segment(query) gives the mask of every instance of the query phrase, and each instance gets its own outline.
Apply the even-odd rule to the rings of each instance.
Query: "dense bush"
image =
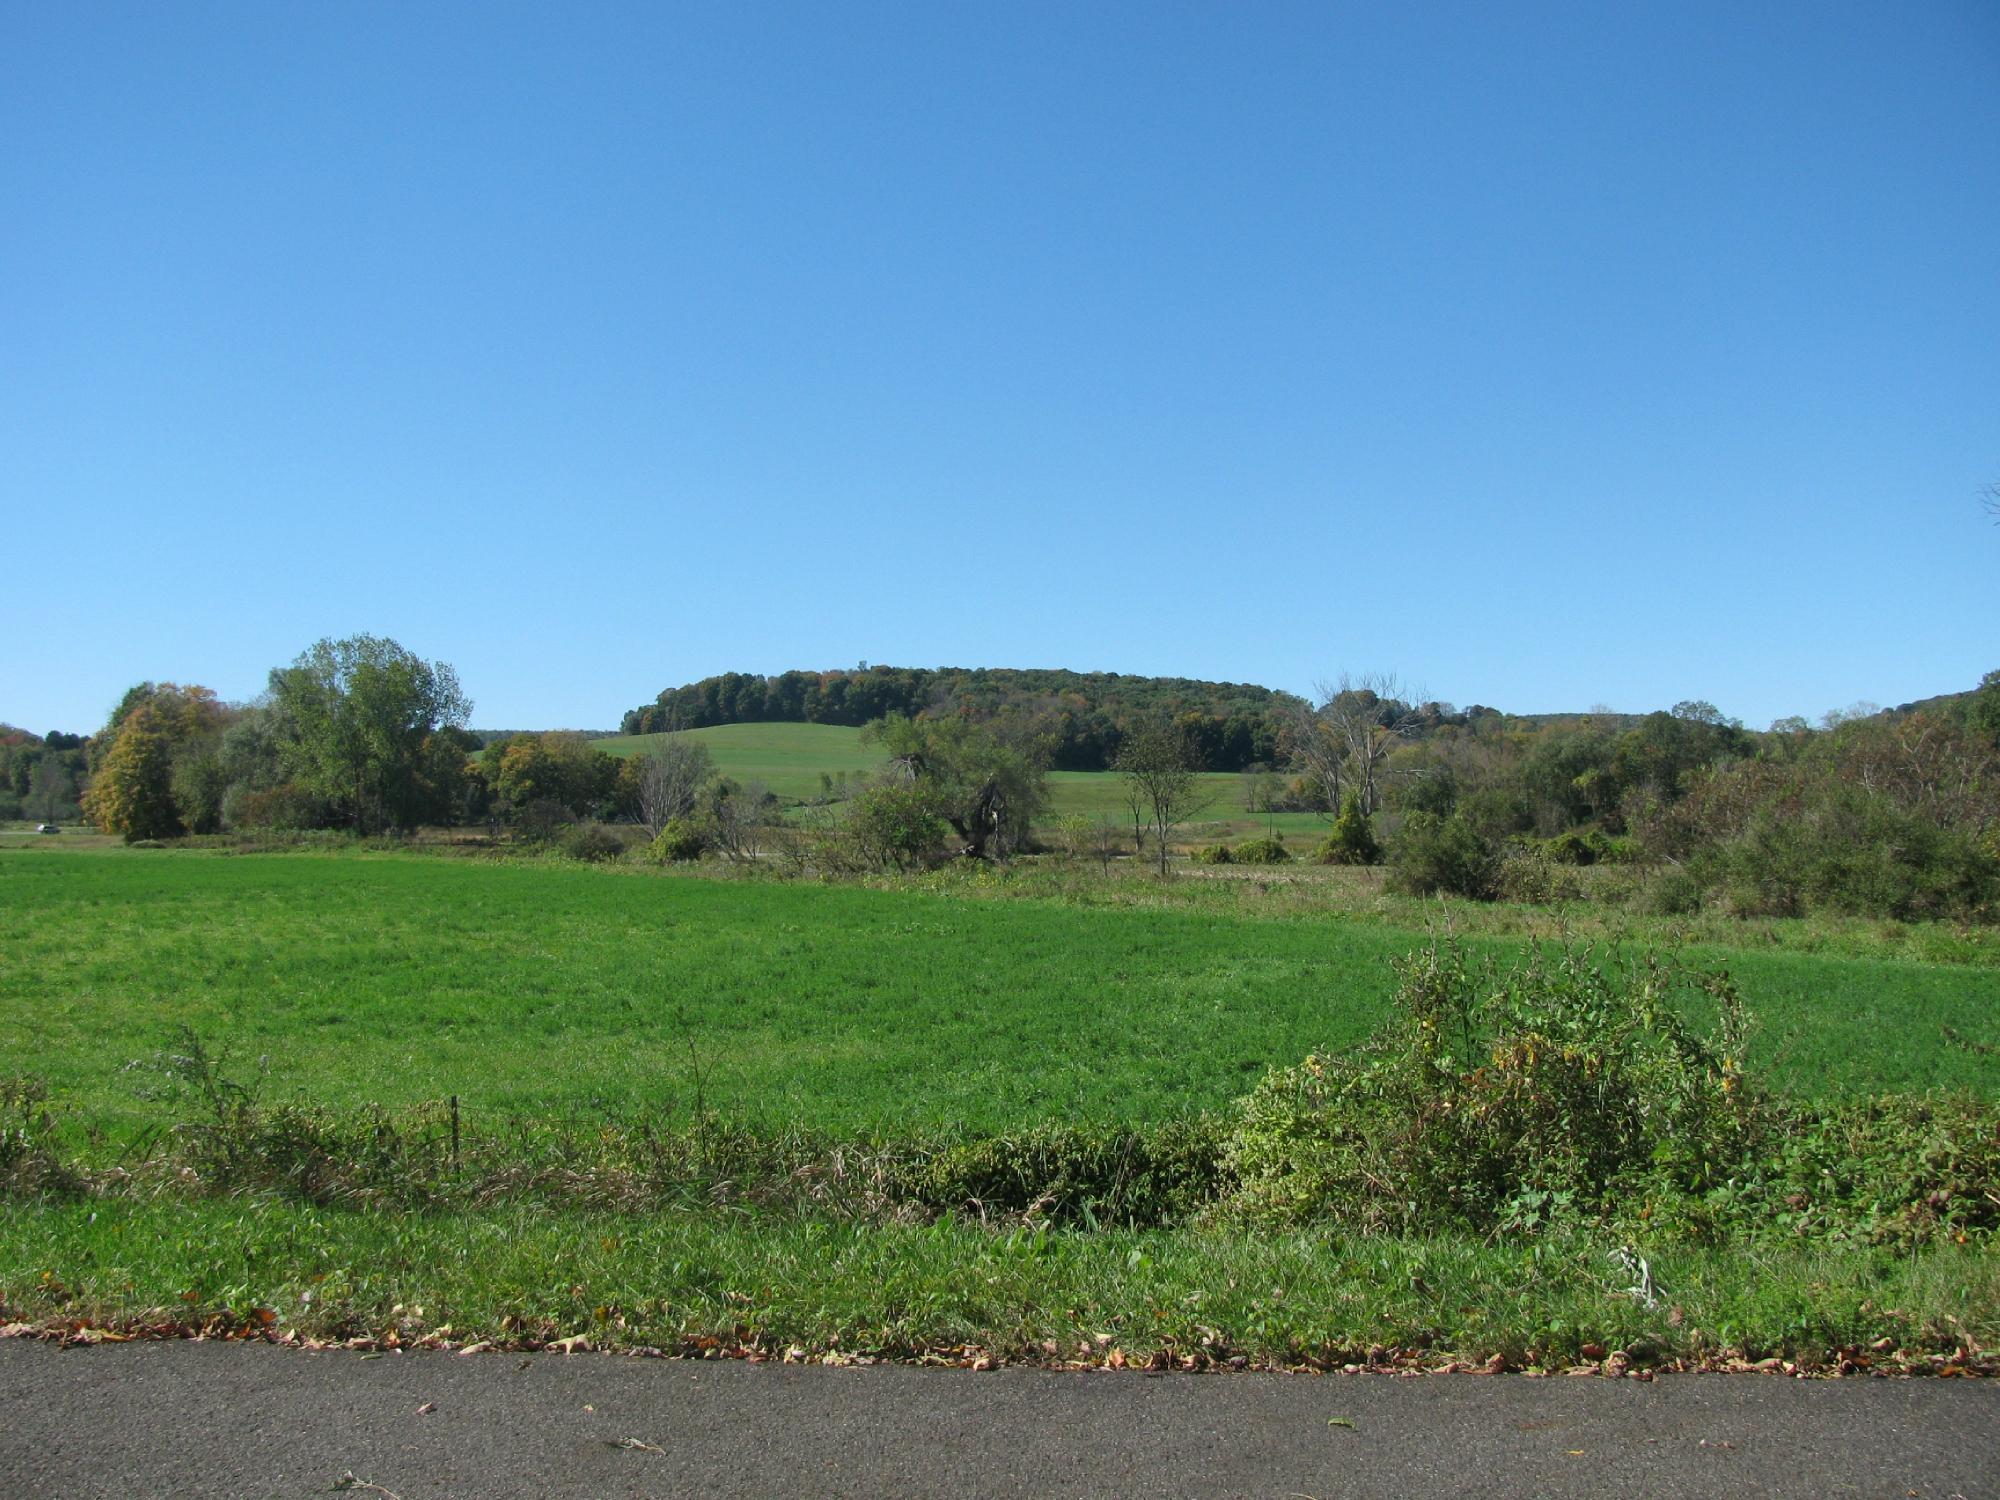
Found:
[[[669,819],[648,846],[647,855],[653,862],[662,864],[694,861],[700,858],[708,844],[702,828],[693,820],[683,817]]]
[[[574,824],[564,832],[560,840],[560,848],[567,857],[588,862],[599,862],[621,858],[625,850],[624,840],[610,828],[597,822]]]
[[[317,796],[289,783],[263,790],[234,787],[224,796],[223,819],[230,827],[243,830],[308,829],[325,826],[329,818],[325,805]]]
[[[1633,807],[1633,831],[1648,858],[1680,864],[1703,897],[1745,915],[1795,916],[1818,910],[1904,919],[1935,917],[1990,921],[2000,906],[2000,751],[1963,723],[1920,712],[1893,719],[1858,719],[1793,746],[1784,754],[1736,763],[1692,777],[1687,795],[1673,803],[1647,802]]]
[[[1223,1129],[1219,1121],[1197,1117],[1134,1131],[1070,1125],[1045,1126],[1011,1135],[979,1137],[918,1147],[888,1183],[896,1199],[929,1208],[991,1216],[1019,1216],[1090,1227],[1177,1224],[1217,1198],[1221,1189]]]
[[[918,868],[936,859],[950,831],[928,788],[916,781],[883,781],[870,786],[852,801],[845,827],[861,860],[875,867]]]
[[[1633,908],[1644,914],[1663,916],[1681,916],[1693,914],[1701,908],[1703,901],[1702,883],[1692,872],[1679,865],[1667,865],[1656,870],[1646,877],[1632,898]]]
[[[1348,1058],[1315,1058],[1270,1074],[1246,1102],[1228,1157],[1242,1185],[1235,1209],[1256,1219],[1334,1219],[1359,1230],[1523,1229],[1557,1208],[1598,1216],[1615,1213],[1627,1179],[1644,1175],[1684,1192],[1707,1191],[1742,1157],[1754,1109],[1740,1087],[1745,1018],[1726,977],[1652,963],[1624,964],[1585,949],[1530,956],[1512,970],[1473,962],[1453,944],[1434,944],[1400,963],[1395,1019],[1363,1052]],[[1722,1017],[1715,1035],[1699,1034],[1682,1020],[1677,1006],[1690,991],[1708,996]]]
[[[528,842],[543,843],[555,840],[574,820],[575,815],[567,804],[554,797],[537,797],[526,802],[513,812],[513,825],[516,836]]]
[[[1189,856],[1193,863],[1204,865],[1224,865],[1236,863],[1236,855],[1229,845],[1219,842],[1196,848]]]
[[[1282,837],[1273,835],[1240,842],[1231,852],[1231,859],[1233,863],[1251,865],[1274,865],[1292,862],[1292,856],[1285,846]]]
[[[1498,866],[1495,881],[1496,892],[1504,900],[1532,904],[1547,904],[1580,900],[1584,893],[1581,883],[1571,867],[1555,862],[1538,849],[1503,856]]]
[[[1590,866],[1620,858],[1620,844],[1599,829],[1590,828],[1569,829],[1539,843],[1539,853],[1550,861],[1573,866]]]
[[[1444,818],[1424,812],[1407,815],[1390,849],[1389,887],[1404,894],[1427,895],[1442,893],[1488,900],[1496,893],[1500,859],[1494,845],[1462,814],[1456,813]]]
[[[1744,1068],[1749,1022],[1728,976],[1650,957],[1628,962],[1587,949],[1532,951],[1512,968],[1473,961],[1447,941],[1401,961],[1395,1018],[1361,1051],[1344,1057],[1315,1056],[1269,1074],[1243,1103],[1225,1152],[1226,1218],[1287,1225],[1319,1221],[1359,1232],[1533,1234],[1576,1228],[1701,1239],[1777,1237],[1905,1245],[2000,1230],[2000,1105],[1969,1097],[1922,1094],[1824,1105],[1777,1099],[1755,1085]],[[1697,1010],[1718,1016],[1710,1031],[1686,1019]]]
[[[1975,830],[1946,827],[1857,787],[1833,787],[1812,805],[1797,811],[1771,805],[1756,809],[1733,836],[1696,850],[1688,865],[1704,888],[1720,892],[1733,910],[1746,915],[1798,916],[1812,909],[1896,918],[1973,917],[1988,913],[2000,895],[2000,866],[1980,844]]]
[[[1314,855],[1318,863],[1340,865],[1374,865],[1380,861],[1381,851],[1369,818],[1362,810],[1358,793],[1350,789],[1343,799],[1339,813],[1327,837]],[[1439,816],[1419,809],[1410,816]]]

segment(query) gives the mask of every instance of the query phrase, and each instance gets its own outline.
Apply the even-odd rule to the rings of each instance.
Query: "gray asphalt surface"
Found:
[[[17,1340],[0,1342],[0,1494],[9,1497],[289,1497],[333,1492],[347,1473],[403,1500],[462,1497],[1198,1495],[1296,1497],[1455,1495],[1984,1497],[2000,1495],[2000,1382],[1911,1380],[1800,1381],[1762,1376],[1667,1376],[1650,1383],[1571,1378],[1218,1375],[790,1367],[595,1356],[312,1353],[257,1345],[158,1343],[68,1349]]]

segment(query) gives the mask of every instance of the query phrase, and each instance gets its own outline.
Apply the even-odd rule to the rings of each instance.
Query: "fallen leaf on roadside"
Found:
[[[373,1492],[382,1496],[389,1500],[401,1500],[395,1493],[380,1485],[358,1477],[351,1470],[344,1472],[334,1483],[331,1488],[335,1491],[362,1490]]]
[[[666,1449],[634,1437],[626,1437],[621,1439],[606,1440],[608,1446],[628,1450],[664,1454]]]
[[[434,1402],[425,1402],[416,1409],[416,1415],[428,1415],[434,1413],[437,1409]]]
[[[1356,1423],[1351,1419],[1344,1417],[1333,1417],[1328,1419],[1327,1426],[1356,1430]]]

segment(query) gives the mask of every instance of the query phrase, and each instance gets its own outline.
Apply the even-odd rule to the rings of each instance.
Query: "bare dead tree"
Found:
[[[1112,860],[1118,851],[1119,831],[1112,823],[1108,815],[1100,815],[1100,819],[1092,828],[1090,843],[1090,852],[1099,862],[1101,874],[1108,876]]]
[[[1308,772],[1319,775],[1335,807],[1344,785],[1356,790],[1364,816],[1378,809],[1388,756],[1418,733],[1428,720],[1423,704],[1424,694],[1390,671],[1357,674],[1344,673],[1334,682],[1321,681],[1310,725],[1302,726],[1293,751]]]
[[[669,820],[690,814],[715,771],[707,744],[679,733],[661,736],[646,752],[639,779],[640,820],[650,836],[656,838]]]
[[[753,862],[759,857],[764,837],[772,821],[773,798],[763,783],[751,780],[738,787],[724,783],[709,801],[708,821],[716,845],[726,857],[736,862]]]
[[[1284,724],[1282,747],[1292,767],[1310,784],[1318,786],[1325,801],[1324,812],[1329,816],[1338,811],[1345,780],[1347,748],[1345,741],[1313,705],[1298,699],[1288,708]]]

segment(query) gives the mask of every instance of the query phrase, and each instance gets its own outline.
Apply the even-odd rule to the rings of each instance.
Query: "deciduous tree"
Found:
[[[669,820],[690,815],[715,774],[712,756],[707,744],[684,733],[661,735],[637,761],[639,819],[650,835],[656,837]]]
[[[1389,756],[1418,733],[1442,711],[1438,705],[1422,706],[1416,701],[1421,695],[1392,673],[1375,672],[1360,674],[1343,673],[1335,682],[1320,684],[1317,704],[1311,710],[1294,713],[1291,749],[1295,763],[1323,786],[1330,809],[1339,807],[1345,788],[1354,787],[1364,816],[1377,811],[1381,801],[1381,785]]]
[[[450,665],[420,659],[392,640],[363,635],[337,641],[321,640],[289,666],[271,672],[269,695],[280,756],[295,779],[339,809],[357,830],[413,826],[425,812],[425,744],[440,727],[463,727],[471,708]]]
[[[922,792],[935,816],[943,820],[959,838],[963,855],[975,858],[1001,858],[1024,842],[1031,820],[1046,802],[1046,780],[1037,755],[1002,741],[989,727],[960,716],[918,720],[893,714],[869,726],[868,734],[885,748],[893,768]]]
[[[171,837],[182,830],[173,795],[173,748],[170,736],[159,727],[152,707],[142,704],[125,714],[110,748],[92,780],[84,802],[84,812],[102,831],[121,834],[128,843],[141,839]]]
[[[1166,875],[1171,832],[1207,806],[1208,792],[1195,770],[1193,754],[1171,722],[1152,720],[1129,734],[1121,747],[1116,768],[1125,782],[1130,802],[1146,818],[1156,846],[1159,874]]]

